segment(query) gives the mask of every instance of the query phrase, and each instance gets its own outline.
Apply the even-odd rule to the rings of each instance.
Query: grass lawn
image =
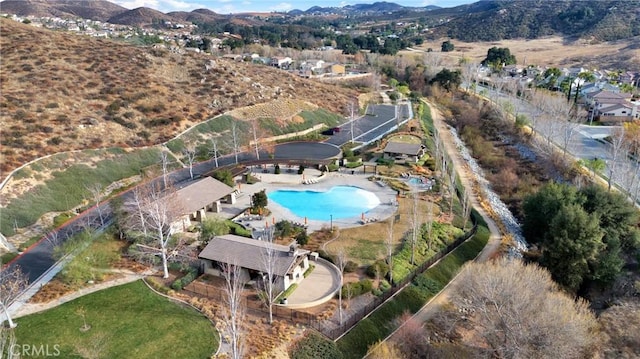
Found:
[[[354,261],[360,265],[370,265],[378,259],[384,259],[386,255],[386,249],[384,241],[387,236],[388,224],[388,220],[377,222],[362,226],[340,229],[340,238],[326,246],[327,252],[334,253],[340,248],[344,248],[347,254],[348,260]],[[402,242],[403,236],[411,229],[410,216],[412,201],[404,197],[399,199],[399,210],[396,214],[400,214],[400,219],[394,222],[394,242],[400,249]],[[420,213],[426,213],[427,207],[426,201],[420,201],[418,205],[418,209]],[[436,203],[433,208],[435,218],[440,214],[440,209]]]
[[[49,310],[17,319],[16,337],[19,344],[59,346],[61,358],[80,358],[85,357],[120,358],[208,358],[216,351],[218,344],[218,337],[215,329],[207,318],[191,308],[183,307],[155,294],[141,280],[133,283],[107,289],[82,297]],[[81,311],[84,311],[87,324],[92,327],[84,332],[79,329],[84,325]],[[87,353],[99,354],[93,356]]]

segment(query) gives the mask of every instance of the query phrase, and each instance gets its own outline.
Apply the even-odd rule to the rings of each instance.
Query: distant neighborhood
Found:
[[[609,123],[627,121],[640,119],[640,98],[638,91],[640,84],[640,71],[605,70],[599,69],[589,70],[585,68],[544,68],[536,66],[507,65],[503,67],[498,76],[493,69],[486,66],[480,66],[477,71],[478,81],[488,83],[506,90],[515,89],[514,93],[529,88],[538,87],[565,93],[567,97],[583,105],[589,113],[589,120],[599,119],[600,121]]]

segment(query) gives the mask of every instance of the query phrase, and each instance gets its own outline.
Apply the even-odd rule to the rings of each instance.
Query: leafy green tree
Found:
[[[525,215],[523,221],[522,226],[523,234],[529,243],[537,244],[543,240],[544,236],[549,230],[550,221],[557,213],[563,205],[573,204],[578,202],[578,195],[575,187],[555,183],[551,183],[544,186],[536,193],[525,198],[523,202],[523,211]]]
[[[307,244],[309,240],[309,237],[307,233],[306,229],[304,229],[298,233],[295,238],[298,244],[303,246]]]
[[[461,73],[459,70],[451,71],[445,68],[440,71],[430,82],[430,84],[436,83],[448,91],[451,91],[459,86],[461,82]]]
[[[626,250],[637,250],[640,246],[640,230],[637,225],[640,221],[640,213],[627,201],[623,195],[606,191],[605,189],[595,185],[583,188],[580,192],[584,195],[585,199],[583,206],[587,212],[597,215],[600,220],[600,226],[605,233],[603,240],[606,244],[615,243],[619,243],[622,248]]]
[[[224,219],[216,217],[207,217],[202,221],[200,229],[199,240],[204,244],[208,243],[210,239],[216,236],[222,235],[230,233],[230,228]]]
[[[454,45],[450,40],[446,40],[448,41],[443,42],[441,46],[441,51],[444,52],[450,52],[454,50]]]
[[[542,244],[542,253],[541,264],[550,271],[555,281],[573,290],[577,290],[590,273],[590,267],[595,263],[599,252],[605,247],[602,241],[603,233],[600,227],[597,215],[589,214],[578,204],[562,205],[549,224],[549,230]]]
[[[488,65],[495,64],[500,67],[507,65],[516,64],[516,60],[515,56],[511,54],[509,48],[503,48],[493,47],[488,50],[487,57],[483,60],[482,65]]]
[[[213,178],[214,178],[219,181],[224,183],[229,186],[234,186],[235,184],[231,171],[227,170],[220,170],[222,171],[218,171],[213,174]]]
[[[549,269],[555,280],[569,288],[575,290],[586,281],[595,281],[605,285],[613,282],[620,273],[624,264],[622,252],[637,252],[640,245],[639,213],[622,195],[609,192],[599,186],[589,186],[579,190],[569,185],[552,183],[541,188],[537,193],[525,198],[523,205],[524,215],[523,232],[528,241],[539,246],[542,254],[539,262]]]
[[[268,198],[264,189],[252,195],[251,199],[252,199],[253,208],[263,208],[267,207],[268,203]]]

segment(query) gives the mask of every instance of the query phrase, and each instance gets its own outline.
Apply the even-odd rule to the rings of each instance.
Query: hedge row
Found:
[[[348,333],[337,342],[339,348],[345,358],[361,358],[367,353],[369,346],[387,337],[394,329],[392,321],[406,311],[416,313],[427,301],[438,293],[456,274],[464,263],[474,258],[486,244],[489,238],[489,232],[487,228],[479,225],[476,235],[461,245],[435,265],[417,277],[410,285],[380,307],[367,318],[362,320]]]
[[[197,271],[193,269],[186,274],[186,275],[181,278],[177,279],[172,283],[171,288],[175,290],[181,290],[186,286],[192,282],[197,278]]]

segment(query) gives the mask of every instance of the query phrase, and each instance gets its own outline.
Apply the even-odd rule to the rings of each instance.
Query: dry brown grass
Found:
[[[530,40],[515,39],[492,42],[479,42],[471,43],[452,40],[456,50],[450,52],[440,53],[442,42],[448,39],[442,39],[435,41],[427,41],[417,48],[423,50],[431,48],[442,57],[445,66],[456,66],[460,58],[465,57],[479,63],[486,57],[487,51],[492,46],[509,48],[516,57],[519,64],[561,67],[579,67],[616,70],[621,69],[631,70],[640,66],[640,37],[627,40],[594,44],[590,44],[583,41],[567,41],[560,37],[552,37]],[[402,54],[410,54],[411,52],[403,51]]]
[[[68,150],[115,146],[136,147],[166,141],[189,126],[234,109],[279,100],[302,100],[334,112],[345,113],[347,101],[355,96],[354,91],[301,78],[270,67],[216,59],[208,55],[191,53],[175,54],[162,49],[140,48],[113,41],[36,28],[6,19],[0,19],[0,43],[2,62],[0,69],[0,125],[3,131],[0,169],[4,174],[27,161],[43,155]],[[206,69],[212,59],[215,66]],[[291,107],[287,101],[284,109]]]
[[[370,264],[376,260],[385,258],[385,240],[388,234],[389,219],[384,221],[371,223],[357,227],[340,229],[340,234],[338,239],[328,244],[325,248],[331,253],[335,253],[338,249],[343,248],[348,255],[348,259],[358,263],[360,265]],[[411,215],[412,199],[404,197],[400,197],[398,211],[395,213],[400,215],[400,219],[394,222],[393,238],[396,246],[400,246],[405,235],[411,228]],[[420,221],[424,222],[424,214],[427,208],[427,200],[434,201],[435,197],[425,195],[421,197],[418,206],[418,210],[421,215]],[[440,208],[437,203],[433,207],[435,219],[441,222],[443,221]]]

